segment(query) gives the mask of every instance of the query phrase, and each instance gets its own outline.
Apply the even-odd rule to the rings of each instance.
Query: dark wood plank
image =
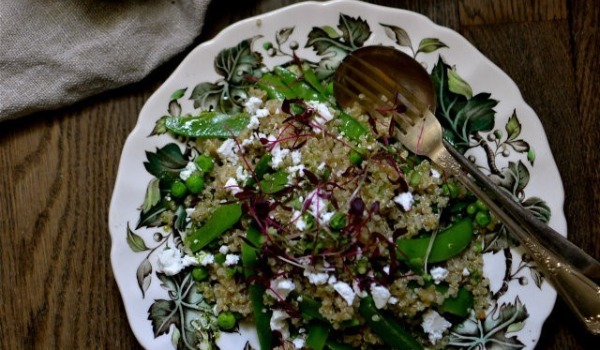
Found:
[[[492,1],[470,0],[459,0],[460,21],[462,25],[477,25],[497,23],[518,22],[530,22],[548,20],[567,19],[567,0],[514,0]]]

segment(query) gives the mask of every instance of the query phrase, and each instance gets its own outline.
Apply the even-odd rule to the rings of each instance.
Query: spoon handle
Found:
[[[556,254],[540,243],[538,239],[522,226],[517,223],[509,214],[501,209],[461,168],[459,163],[443,148],[435,161],[446,170],[452,172],[463,185],[485,203],[490,210],[520,242],[536,263],[537,268],[541,270],[560,296],[587,328],[589,332],[595,335],[600,335],[600,287],[565,260],[560,254]]]
[[[487,176],[480,171],[476,166],[453,147],[448,142],[444,140],[444,145],[446,149],[460,165],[465,170],[479,182],[486,190],[490,192],[494,199],[518,221],[520,225],[525,227],[546,247],[556,254],[561,256],[568,262],[588,277],[595,280],[600,280],[600,263],[595,259],[549,226],[545,224],[536,217],[529,211],[513,200],[507,193],[498,186]]]

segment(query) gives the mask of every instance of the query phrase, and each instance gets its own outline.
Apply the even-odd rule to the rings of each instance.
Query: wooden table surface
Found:
[[[60,110],[45,112],[0,124],[0,232],[3,243],[0,247],[0,349],[135,349],[140,348],[129,327],[119,292],[112,273],[109,256],[111,244],[108,228],[108,211],[121,151],[126,137],[134,127],[144,102],[184,57],[184,53],[139,83],[94,97]],[[439,24],[455,29],[512,77],[542,121],[562,177],[566,194],[565,210],[571,240],[596,257],[600,257],[600,153],[597,148],[600,141],[600,72],[599,7],[596,0],[498,0],[381,0],[369,2],[412,10],[424,14]],[[544,327],[538,349],[598,349],[600,339],[587,334],[562,302],[558,301]],[[233,22],[296,2],[288,0],[239,0],[234,7],[230,1],[214,0],[211,5],[203,32],[196,42],[206,41]]]

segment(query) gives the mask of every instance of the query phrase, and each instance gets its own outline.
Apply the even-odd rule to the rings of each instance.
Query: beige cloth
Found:
[[[209,0],[0,0],[0,121],[18,117],[38,111],[58,108],[95,94],[140,80],[155,68],[189,46],[200,33]]]

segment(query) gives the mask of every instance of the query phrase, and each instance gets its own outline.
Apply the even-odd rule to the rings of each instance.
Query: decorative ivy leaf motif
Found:
[[[247,89],[252,79],[247,79],[261,74],[260,69],[262,66],[262,55],[252,50],[252,43],[261,36],[255,36],[255,37],[240,41],[236,46],[222,50],[214,59],[214,67],[216,72],[223,77],[215,83],[205,82],[196,85],[192,91],[190,99],[194,101],[194,108],[201,108],[204,110],[216,110],[226,112],[235,112],[243,110],[243,103],[247,97]]]
[[[289,38],[293,32],[295,28],[296,27],[286,27],[288,28],[283,28],[276,32],[276,41],[278,45],[281,45],[288,41]]]
[[[154,334],[155,337],[168,333],[172,325],[176,328],[178,333],[173,339],[178,341],[177,345],[177,349],[196,349],[196,346],[200,340],[203,342],[207,341],[209,346],[214,343],[214,333],[210,330],[216,330],[216,318],[213,313],[211,307],[204,300],[202,296],[194,286],[194,282],[190,273],[171,276],[167,276],[161,273],[157,273],[157,276],[162,282],[161,286],[168,291],[169,300],[163,299],[155,300],[148,311]],[[206,330],[205,335],[208,339],[199,339],[196,330],[195,322],[199,322],[202,329]]]
[[[472,315],[469,319],[453,328],[448,347],[455,348],[487,349],[498,350],[521,349],[526,346],[515,336],[507,336],[507,334],[522,328],[524,322],[529,316],[525,307],[517,296],[514,303],[504,303],[498,308],[489,313],[483,322]]]
[[[162,223],[160,216],[167,209],[162,202],[159,202],[149,210],[140,214],[140,218],[136,226],[136,230],[142,227],[156,227],[161,225]]]
[[[535,161],[535,154],[534,150],[530,148],[527,154],[527,158],[531,165],[533,166]]]
[[[543,281],[543,276],[539,270],[535,268],[530,268],[529,270],[532,278],[535,284],[538,288],[541,288]]]
[[[177,100],[171,100],[169,104],[168,111],[171,117],[179,117],[181,114],[182,110],[181,106],[178,102]]]
[[[470,135],[476,132],[492,130],[495,118],[495,112],[493,108],[497,105],[498,101],[490,98],[490,93],[480,93],[470,98],[466,98],[467,93],[461,95],[450,90],[449,73],[451,69],[440,57],[433,69],[431,74],[438,100],[438,107],[436,111],[436,115],[442,124],[445,130],[444,137],[458,149],[463,152],[470,146],[469,139]],[[457,84],[456,80],[453,84]]]
[[[153,129],[149,135],[150,136],[160,135],[165,134],[167,130],[165,126],[165,123],[166,119],[170,116],[163,116],[157,120]]]
[[[324,79],[332,75],[339,64],[348,53],[362,46],[366,40],[370,37],[371,33],[368,23],[360,18],[353,18],[340,13],[338,28],[341,32],[341,36],[330,27],[315,27],[309,32],[307,42],[305,47],[312,47],[319,56],[323,56],[315,70],[316,75],[320,79]]]
[[[448,87],[450,91],[456,94],[462,95],[467,98],[471,98],[473,96],[473,92],[471,86],[463,79],[458,74],[454,68],[448,70]]]
[[[187,90],[187,88],[181,88],[183,89],[179,89],[173,92],[171,96],[171,100],[177,100],[184,96],[184,95]]]
[[[132,231],[128,224],[127,231],[126,240],[130,248],[133,252],[141,252],[149,250],[149,249],[146,245],[144,240],[138,235]]]
[[[386,24],[380,23],[380,24],[384,29],[386,36],[394,41],[398,45],[404,47],[408,47],[412,49],[412,43],[408,34],[405,30],[397,26],[393,25]]]
[[[515,199],[521,198],[523,190],[528,184],[530,177],[529,171],[522,161],[517,162],[519,163],[509,162],[508,167],[501,169],[501,173],[499,175],[493,174],[489,177],[497,184],[508,191]]]
[[[174,227],[178,230],[182,231],[185,230],[186,226],[186,220],[187,216],[184,205],[179,205],[176,210],[175,215]]]
[[[522,206],[524,207],[534,214],[537,218],[543,222],[548,223],[550,219],[551,215],[551,210],[548,206],[545,201],[537,197],[531,197],[522,202]]]
[[[505,126],[505,129],[507,133],[507,141],[511,141],[514,140],[520,135],[521,131],[521,125],[516,114],[516,111],[513,111],[513,113],[507,122]]]
[[[145,297],[145,294],[149,287],[151,282],[151,274],[153,270],[151,264],[147,258],[145,258],[138,267],[136,274],[137,281],[143,297]]]
[[[491,232],[486,233],[484,237],[485,246],[484,251],[486,253],[490,252],[495,253],[514,246],[518,245],[518,243],[508,232],[503,225],[499,230]]]
[[[159,181],[157,178],[153,178],[148,184],[145,196],[144,201],[141,208],[142,213],[146,213],[160,201],[161,197],[160,192]]]
[[[144,166],[148,172],[160,180],[170,184],[175,179],[179,178],[179,173],[188,163],[183,154],[177,145],[173,143],[170,143],[162,148],[157,149],[155,153],[146,151],[147,162],[144,162]]]
[[[417,54],[421,52],[426,53],[430,53],[442,48],[447,48],[448,46],[447,45],[436,38],[423,38],[419,44],[419,47],[416,53]]]

